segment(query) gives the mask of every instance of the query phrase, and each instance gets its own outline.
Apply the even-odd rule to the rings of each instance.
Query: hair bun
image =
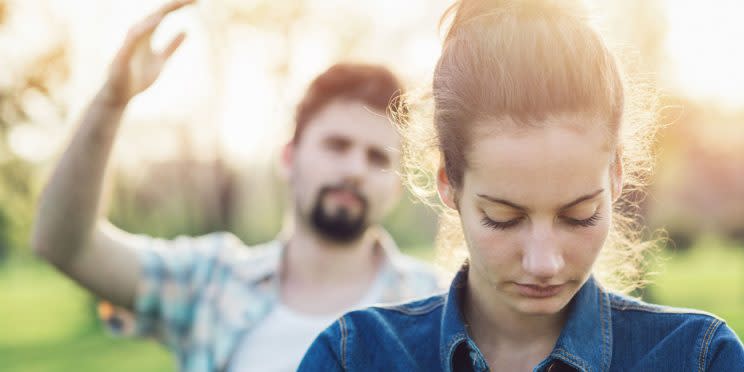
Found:
[[[583,0],[459,0],[447,9],[440,20],[440,27],[451,22],[447,34],[447,38],[453,35],[461,28],[473,23],[490,22],[503,16],[548,18],[557,17],[585,17],[587,13]]]

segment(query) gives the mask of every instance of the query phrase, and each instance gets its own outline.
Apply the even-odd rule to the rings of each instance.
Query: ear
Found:
[[[615,153],[615,157],[612,163],[610,171],[611,191],[611,195],[613,203],[618,200],[622,193],[623,183],[623,172],[624,174],[622,159],[622,149],[618,148]]]
[[[280,159],[280,175],[285,181],[289,180],[294,159],[295,147],[294,143],[291,141],[286,143],[282,148]]]
[[[455,200],[455,190],[449,180],[443,160],[440,163],[440,167],[438,168],[436,177],[437,179],[437,187],[438,193],[442,202],[447,206],[457,211],[457,204]]]

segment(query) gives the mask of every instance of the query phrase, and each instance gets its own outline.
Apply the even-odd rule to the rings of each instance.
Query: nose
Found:
[[[565,265],[563,254],[558,242],[552,223],[542,223],[540,224],[533,224],[528,236],[524,244],[523,251],[522,262],[523,270],[529,275],[540,280],[547,281],[561,272]]]
[[[343,175],[347,182],[359,183],[363,180],[364,176],[368,169],[366,154],[362,151],[349,151],[343,159]]]

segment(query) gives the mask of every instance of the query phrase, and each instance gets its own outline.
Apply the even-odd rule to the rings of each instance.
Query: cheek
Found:
[[[388,170],[384,171],[376,171],[367,175],[361,186],[362,193],[366,198],[368,203],[367,206],[369,215],[372,220],[377,220],[383,217],[389,213],[391,209],[395,207],[399,199],[398,197],[401,187],[402,189],[401,181],[398,175],[391,171]]]
[[[470,215],[472,216],[462,218],[463,228],[470,254],[474,263],[479,262],[491,268],[506,265],[511,265],[518,257],[516,234],[508,230],[502,231],[492,229],[483,225],[481,221],[481,217],[477,215]]]
[[[387,199],[390,199],[395,195],[398,188],[402,187],[400,177],[394,171],[386,170],[373,171],[367,178],[366,185],[363,186],[369,194],[369,197],[374,199],[383,201]]]
[[[310,205],[314,203],[318,193],[321,188],[330,184],[331,179],[327,173],[327,169],[323,167],[313,167],[311,163],[306,160],[308,159],[304,159],[295,163],[289,176],[292,192],[302,205]]]
[[[606,215],[598,222],[596,226],[589,228],[578,228],[573,231],[570,231],[564,240],[563,245],[564,259],[573,266],[580,268],[584,271],[592,266],[597,258],[607,238],[611,222],[611,218]]]

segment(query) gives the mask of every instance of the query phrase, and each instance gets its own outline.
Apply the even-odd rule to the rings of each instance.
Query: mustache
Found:
[[[368,203],[367,199],[358,188],[347,184],[340,184],[338,185],[331,185],[325,186],[321,188],[318,194],[320,199],[321,198],[325,197],[328,193],[340,191],[344,191],[350,193],[362,203],[365,208]]]

